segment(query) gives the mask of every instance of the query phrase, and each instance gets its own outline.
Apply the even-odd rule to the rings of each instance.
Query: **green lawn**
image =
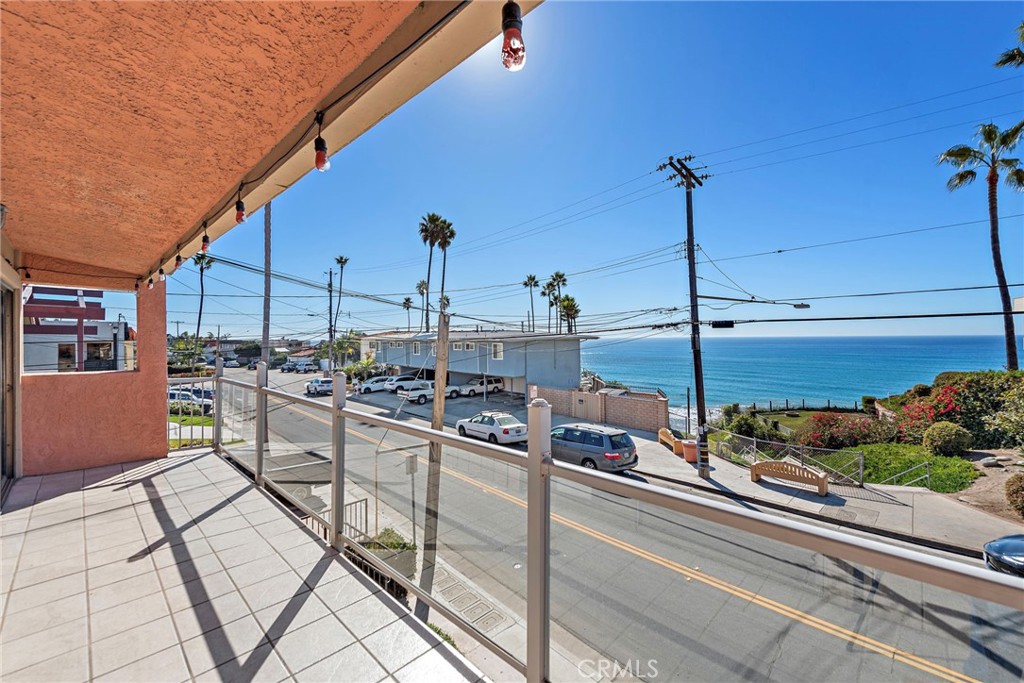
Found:
[[[894,475],[920,463],[931,462],[931,489],[936,492],[947,493],[957,492],[968,487],[979,474],[970,462],[962,458],[937,456],[931,454],[921,446],[906,444],[869,444],[856,447],[864,452],[865,483],[879,483]],[[925,468],[907,476],[908,481],[919,474],[924,474]],[[915,486],[924,486],[926,482],[920,481]]]
[[[194,439],[168,439],[168,447],[172,449],[192,447],[198,447],[206,445],[212,445],[212,439],[201,439],[198,438]]]
[[[819,411],[805,410],[807,411],[778,411],[769,413],[765,412],[758,412],[758,417],[763,417],[770,421],[778,421],[780,425],[795,430],[799,428],[811,419],[811,417]],[[786,412],[795,412],[799,414],[797,417],[786,416]]]
[[[169,415],[167,420],[184,426],[214,426],[214,422],[213,417],[209,416]]]

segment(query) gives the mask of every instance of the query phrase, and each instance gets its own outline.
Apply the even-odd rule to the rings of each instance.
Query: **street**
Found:
[[[551,601],[554,639],[565,636],[656,680],[848,680],[871,681],[935,678],[951,681],[1019,681],[1024,654],[1024,614],[737,531],[556,480],[552,484]],[[526,471],[446,447],[442,462],[438,558],[508,614],[509,624],[525,616],[526,575]],[[369,498],[369,534],[389,525],[422,545],[427,446],[410,436],[351,421],[346,426],[346,501]],[[329,498],[330,429],[327,414],[271,399],[269,421],[271,443],[267,466],[271,479],[304,487],[321,511]],[[526,649],[519,631],[510,628],[487,634],[522,659]],[[271,386],[299,394],[307,377],[270,372]],[[225,419],[250,408],[238,390],[225,396]],[[235,370],[227,376],[250,381],[254,374]]]

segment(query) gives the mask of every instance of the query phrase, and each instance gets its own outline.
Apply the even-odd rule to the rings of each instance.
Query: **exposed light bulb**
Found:
[[[510,0],[502,6],[502,29],[504,36],[502,51],[502,63],[507,70],[514,72],[521,70],[525,66],[526,56],[525,46],[521,32],[522,28],[521,10],[518,4]]]
[[[154,288],[154,283],[153,278],[148,278],[147,288],[151,290]]]
[[[210,244],[209,236],[205,233],[202,238],[202,243],[201,250],[204,254],[208,252]]]
[[[159,269],[159,279],[161,282],[166,281],[166,275],[164,269],[160,268],[162,269]]]
[[[175,270],[179,269],[181,267],[182,263],[182,258],[180,254],[177,254],[175,260]]]
[[[24,279],[27,280],[33,279],[30,272],[26,267],[24,270]]]
[[[244,222],[246,218],[245,204],[240,198],[236,203],[235,207],[236,209],[236,215],[235,217],[236,223],[240,223]]]
[[[315,140],[315,166],[318,171],[325,172],[330,169],[330,161],[328,157],[328,150],[326,142],[322,137],[318,136]]]

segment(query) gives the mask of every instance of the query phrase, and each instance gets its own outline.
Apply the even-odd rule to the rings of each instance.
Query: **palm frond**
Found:
[[[1016,168],[1008,173],[1005,180],[1006,184],[1013,189],[1019,192],[1024,192],[1024,169]]]
[[[976,165],[984,163],[985,157],[984,153],[967,145],[957,145],[948,149],[938,156],[937,162],[939,165],[946,163],[961,168],[969,164]]]
[[[946,186],[949,191],[953,191],[972,183],[977,178],[977,173],[973,170],[961,170],[953,175],[947,182]]]
[[[984,124],[980,124],[978,128],[977,137],[989,147],[991,148],[997,144],[1000,134],[998,126],[991,122]]]
[[[997,167],[1004,170],[1011,171],[1019,166],[1020,160],[1019,158],[1005,158],[1003,159],[999,159],[996,161]]]
[[[1024,52],[1019,48],[1012,48],[1002,53],[994,64],[995,67],[999,68],[1008,66],[1019,67],[1024,66]]]
[[[1024,120],[1005,130],[999,135],[998,142],[998,147],[1004,152],[1010,152],[1015,148],[1020,140],[1022,132],[1024,129]]]

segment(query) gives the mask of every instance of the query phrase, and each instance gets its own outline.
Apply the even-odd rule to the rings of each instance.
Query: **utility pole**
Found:
[[[261,361],[269,366],[270,360],[270,306],[271,284],[271,204],[269,200],[264,208],[264,284],[261,352]]]
[[[180,339],[180,324],[181,324],[186,321],[175,320],[170,322],[176,325],[176,333],[175,337]]]
[[[426,492],[424,530],[423,539],[424,549],[420,586],[427,594],[432,594],[437,545],[442,445],[432,441],[429,445],[429,455]],[[431,429],[439,432],[444,430],[444,416],[448,362],[448,346],[450,315],[443,309],[439,312],[437,324],[434,393],[432,412]],[[430,606],[418,599],[414,611],[415,617],[427,624]]]
[[[328,288],[329,299],[327,315],[328,329],[328,355],[329,367],[325,377],[329,377],[333,376],[334,368],[334,333],[333,314],[334,310],[333,301],[333,267],[328,272],[329,277]]]
[[[708,450],[706,408],[700,338],[700,327],[698,303],[692,195],[694,187],[703,185],[702,181],[708,177],[706,174],[698,177],[686,164],[694,159],[689,155],[680,159],[670,156],[667,164],[659,165],[659,170],[670,168],[675,172],[669,179],[679,177],[676,187],[684,187],[686,191],[686,225],[687,229],[686,256],[688,262],[690,311],[691,345],[693,356],[697,410],[698,474],[703,479],[710,479],[709,454]]]

